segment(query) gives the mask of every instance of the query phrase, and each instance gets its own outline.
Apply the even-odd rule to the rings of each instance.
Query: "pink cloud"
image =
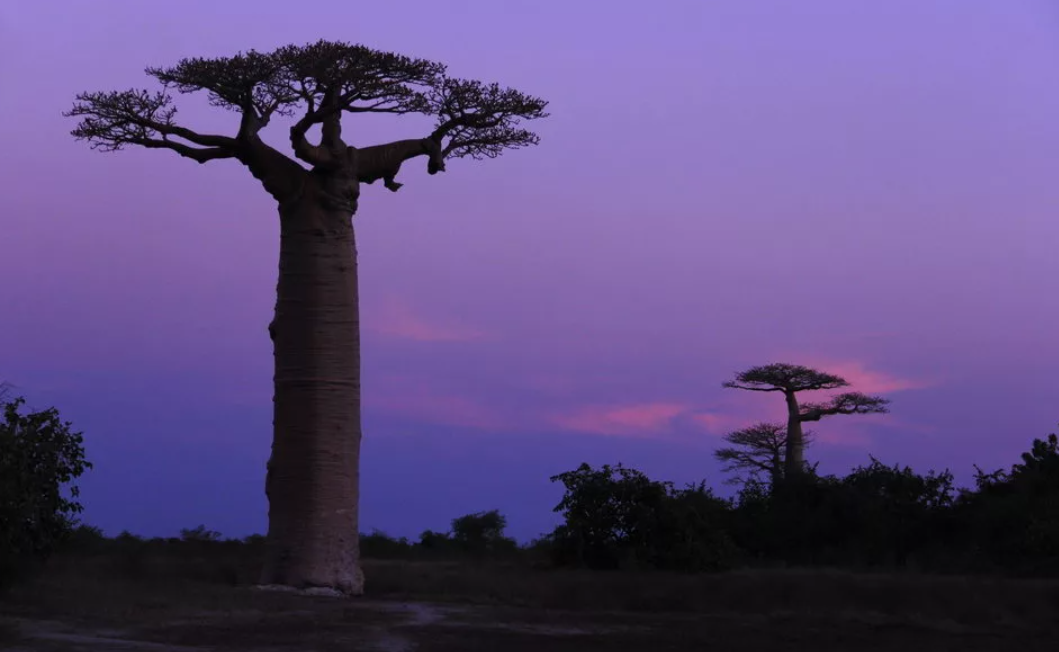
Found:
[[[767,420],[763,418],[755,419],[752,414],[733,414],[713,411],[715,412],[699,412],[691,415],[691,420],[710,434],[720,436],[732,431],[747,427],[757,422]]]
[[[674,403],[654,402],[620,406],[594,406],[582,408],[572,413],[556,416],[552,421],[554,425],[569,430],[593,434],[610,435],[641,436],[659,434],[669,431],[674,420],[689,411],[687,405]]]
[[[932,381],[917,379],[904,378],[884,372],[868,369],[866,363],[855,360],[835,360],[817,357],[811,357],[804,364],[820,370],[835,374],[844,378],[850,383],[850,387],[838,391],[857,391],[869,394],[882,394],[900,391],[926,388],[934,385]]]
[[[406,301],[393,297],[387,297],[380,306],[370,311],[365,311],[365,329],[389,337],[424,342],[446,342],[481,340],[486,335],[482,331],[449,321],[438,321],[428,320],[416,313]]]
[[[416,390],[410,390],[400,395],[372,396],[365,401],[365,407],[403,416],[434,424],[474,429],[489,430],[509,429],[504,419],[492,409],[470,398],[448,394],[437,394]]]

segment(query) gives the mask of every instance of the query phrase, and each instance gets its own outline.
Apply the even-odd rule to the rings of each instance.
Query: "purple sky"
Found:
[[[80,1],[0,3],[0,190],[0,373],[39,407],[54,405],[83,432],[94,469],[82,481],[87,520],[106,529],[164,536],[201,523],[234,537],[265,530],[263,475],[271,438],[271,347],[266,330],[273,309],[279,223],[272,200],[237,162],[198,165],[169,152],[136,150],[100,155],[67,135],[76,122],[62,117],[77,92],[150,85],[143,67],[326,38],[445,61],[454,75],[500,82],[551,101],[540,146],[484,162],[458,160],[434,178],[409,164],[399,194],[366,185],[357,217],[363,303],[365,432],[362,473],[362,529],[412,536],[468,512],[498,508],[508,515],[511,533],[523,540],[551,529],[560,489],[547,479],[580,463],[622,462],[663,479],[722,483],[710,454],[724,431],[782,415],[778,397],[720,389],[735,370],[772,361],[808,364],[847,376],[856,389],[892,398],[892,415],[823,420],[812,456],[834,473],[875,456],[925,469],[949,467],[966,482],[975,462],[987,468],[1008,464],[1059,421],[1059,182],[1059,9],[1052,0],[993,1],[943,0],[774,0],[498,3],[494,0],[347,2],[256,2],[153,3]],[[345,121],[345,133],[356,146],[424,134],[422,118]],[[187,127],[231,132],[236,117],[185,95],[178,118]],[[264,133],[277,146],[285,145],[285,122]]]

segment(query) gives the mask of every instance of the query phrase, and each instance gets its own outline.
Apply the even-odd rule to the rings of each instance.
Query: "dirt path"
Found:
[[[198,613],[189,618],[155,622],[122,629],[100,628],[51,620],[0,618],[0,625],[18,629],[20,639],[0,648],[9,652],[94,652],[106,650],[134,652],[193,652],[239,650],[266,652],[335,652],[353,650],[369,652],[550,651],[714,650],[720,652],[782,649],[821,652],[856,649],[870,651],[920,649],[961,651],[1054,650],[1054,642],[1043,632],[973,628],[947,623],[899,622],[865,614],[808,618],[778,614],[755,616],[731,614],[691,615],[590,613],[401,602],[328,600],[317,598],[297,609],[268,612],[250,609]]]
[[[492,609],[416,602],[364,602],[345,604],[341,618],[325,609],[267,613],[251,610],[235,613],[213,614],[205,613],[194,619],[164,622],[154,625],[126,629],[94,628],[57,621],[22,618],[0,619],[18,634],[18,641],[9,645],[0,644],[0,650],[12,652],[38,652],[124,650],[131,652],[192,652],[247,649],[267,651],[320,650],[361,650],[379,652],[413,652],[423,648],[423,629],[441,628],[458,630],[457,638],[474,638],[477,631],[488,630],[532,637],[581,637],[621,631],[624,627],[581,627],[540,622],[495,621]],[[291,635],[304,639],[326,638],[310,648],[290,639]],[[282,634],[265,631],[277,628],[275,620],[286,632]],[[272,636],[272,642],[260,639]]]

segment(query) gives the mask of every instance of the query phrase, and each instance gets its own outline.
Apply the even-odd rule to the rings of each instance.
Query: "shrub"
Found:
[[[92,465],[85,460],[81,433],[72,431],[70,423],[61,421],[55,408],[23,414],[19,411],[25,399],[19,398],[2,405],[2,418],[0,422],[0,586],[15,578],[16,571],[29,569],[33,562],[44,561],[71,531],[83,506],[77,501],[79,490],[72,482]]]

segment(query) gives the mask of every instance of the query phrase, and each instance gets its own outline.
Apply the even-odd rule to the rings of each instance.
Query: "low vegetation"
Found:
[[[791,478],[781,458],[784,430],[776,425],[726,440],[772,466],[738,465],[733,471],[748,471],[735,498],[721,498],[705,483],[679,487],[622,465],[582,466],[551,478],[565,490],[555,510],[563,519],[555,531],[523,545],[506,535],[506,517],[497,509],[457,517],[446,532],[424,531],[415,541],[376,531],[360,536],[369,605],[473,605],[476,611],[447,611],[443,619],[473,622],[475,628],[415,624],[418,649],[455,650],[486,637],[502,649],[539,649],[541,635],[551,636],[549,649],[640,649],[645,645],[713,644],[720,638],[741,644],[757,636],[765,647],[810,640],[814,649],[891,649],[895,646],[958,643],[966,649],[1049,649],[1059,624],[1059,566],[1059,441],[1054,434],[1034,442],[1011,468],[976,472],[974,487],[957,488],[949,471],[921,473],[874,459],[843,476],[821,475],[810,465]],[[0,536],[0,644],[18,642],[25,649],[70,649],[55,641],[87,636],[105,648],[100,631],[122,632],[123,640],[207,645],[326,640],[331,637],[389,636],[416,621],[384,611],[368,616],[287,595],[248,590],[259,581],[264,555],[264,536],[234,540],[201,524],[170,538],[144,538],[126,531],[113,537],[77,520],[75,479],[87,468],[80,436],[52,410],[23,414],[19,403],[8,403],[0,434]],[[55,633],[41,623],[56,622],[83,629]],[[497,628],[497,619],[517,621]]]

